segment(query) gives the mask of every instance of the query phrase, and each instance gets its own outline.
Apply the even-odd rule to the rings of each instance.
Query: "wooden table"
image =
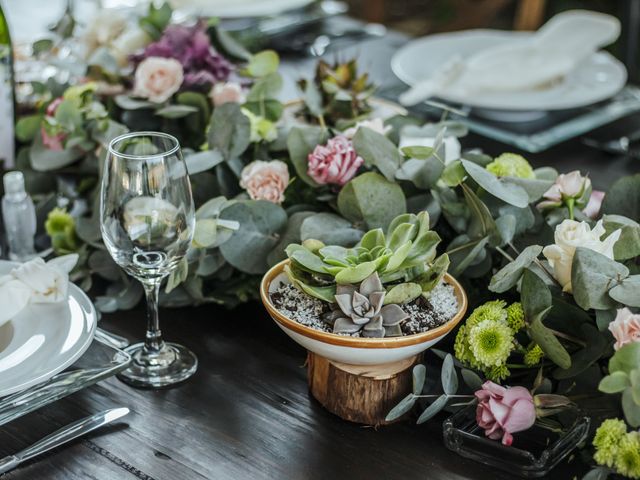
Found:
[[[164,480],[209,479],[403,479],[455,480],[481,478],[508,479],[513,477],[459,456],[443,447],[441,425],[444,414],[420,427],[407,422],[375,430],[343,421],[324,410],[307,392],[304,352],[270,320],[259,304],[249,304],[232,311],[213,306],[161,311],[162,324],[166,339],[186,344],[201,360],[197,374],[183,385],[163,391],[135,390],[113,378],[4,426],[0,432],[0,455],[17,451],[63,425],[91,413],[111,407],[128,406],[133,412],[120,424],[102,430],[29,463],[5,476],[8,480],[59,479],[125,480],[138,478]],[[590,173],[596,188],[604,188],[619,176],[640,171],[639,161],[608,157],[573,141],[538,155],[526,155],[536,165],[551,164],[564,171],[577,168]],[[393,33],[385,39],[362,43],[349,50],[359,54],[361,67],[372,72],[374,80],[383,83],[395,81],[387,65],[391,54],[406,38]],[[145,322],[142,307],[105,316],[102,326],[133,340],[143,338]],[[314,60],[289,58],[282,65],[290,87],[300,74],[310,75]],[[562,463],[549,478],[568,479],[581,476],[587,467],[575,460]],[[490,155],[514,149],[471,135],[462,142],[467,146],[482,146]],[[607,128],[622,132],[640,128],[640,115]],[[347,58],[350,52],[341,51],[340,58]]]

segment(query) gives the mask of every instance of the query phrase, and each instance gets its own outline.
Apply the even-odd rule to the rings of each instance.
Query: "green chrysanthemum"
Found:
[[[469,353],[470,355],[466,334],[466,326],[462,325],[458,330],[454,344],[454,352],[457,359],[463,362],[470,363]]]
[[[469,347],[475,358],[481,364],[486,368],[492,367],[504,364],[509,356],[514,346],[514,341],[513,332],[504,321],[497,321],[485,320],[470,328],[468,333]]]
[[[506,319],[507,323],[512,330],[516,333],[522,329],[525,325],[523,308],[521,302],[516,302],[509,305],[506,309],[507,316]]]
[[[470,327],[477,325],[485,320],[489,320],[495,322],[505,321],[507,318],[507,313],[505,310],[506,302],[502,300],[496,300],[494,301],[490,301],[476,308],[468,318],[466,321],[466,325]]]
[[[524,356],[524,362],[526,366],[532,367],[538,365],[542,359],[544,355],[542,348],[537,344],[531,344],[527,350]]]
[[[73,217],[64,209],[58,208],[53,208],[50,212],[45,223],[45,229],[48,235],[52,237],[56,234],[64,233],[69,227],[75,228],[75,222]]]
[[[531,166],[525,158],[520,155],[512,153],[504,153],[487,165],[486,169],[490,172],[499,177],[516,177],[528,179],[535,179],[535,174]]]
[[[495,366],[485,371],[485,375],[489,380],[500,383],[503,380],[507,378],[510,374],[510,372],[506,365],[502,364],[502,365]]]
[[[598,464],[613,467],[618,450],[618,447],[627,431],[626,423],[619,419],[606,419],[598,428],[593,440],[593,445],[596,450],[594,455],[594,459]]]
[[[618,473],[632,479],[640,479],[640,433],[636,432],[630,432],[623,436],[618,446],[614,464]]]

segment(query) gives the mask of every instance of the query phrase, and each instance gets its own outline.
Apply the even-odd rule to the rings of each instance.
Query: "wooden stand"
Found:
[[[358,423],[376,426],[387,424],[385,417],[394,406],[412,390],[412,368],[420,359],[420,355],[389,364],[365,366],[355,366],[332,361],[309,351],[307,360],[309,388],[312,394],[326,409],[344,419]]]

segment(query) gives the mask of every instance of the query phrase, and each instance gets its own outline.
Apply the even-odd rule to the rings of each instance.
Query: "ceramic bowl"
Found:
[[[444,281],[453,286],[459,307],[455,316],[444,324],[434,329],[421,333],[407,336],[386,338],[362,338],[343,336],[317,330],[298,323],[279,312],[271,302],[270,293],[274,291],[283,283],[290,283],[283,269],[290,260],[285,260],[272,267],[264,276],[261,283],[260,292],[262,301],[269,314],[281,329],[296,342],[310,351],[331,360],[352,365],[379,365],[403,360],[423,352],[446,336],[464,317],[467,307],[467,298],[464,289],[449,273],[444,276]]]

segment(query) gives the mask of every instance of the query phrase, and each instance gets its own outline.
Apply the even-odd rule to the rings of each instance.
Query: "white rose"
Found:
[[[84,39],[87,49],[87,55],[89,55],[98,48],[110,45],[112,41],[125,32],[127,25],[127,21],[125,17],[118,13],[111,10],[104,10],[97,14],[92,20],[84,34]]]
[[[111,53],[116,60],[119,66],[123,67],[127,65],[129,61],[129,56],[146,46],[152,39],[145,31],[138,27],[134,27],[126,30],[111,43]]]
[[[214,106],[219,106],[226,103],[236,103],[241,104],[245,102],[245,96],[241,86],[237,83],[233,82],[221,82],[214,85],[209,96]]]
[[[148,57],[139,64],[136,70],[135,75],[134,95],[144,98],[156,103],[162,103],[169,99],[172,95],[178,91],[183,81],[183,66],[176,60],[171,58],[153,57]]]
[[[565,292],[572,292],[571,273],[574,254],[577,247],[588,248],[613,259],[613,248],[621,234],[621,229],[616,230],[603,240],[600,239],[606,232],[600,220],[592,230],[587,222],[579,222],[572,220],[565,220],[556,226],[554,237],[555,244],[544,248],[543,253],[553,270],[554,276],[562,286]]]
[[[391,126],[385,126],[384,121],[380,118],[375,118],[371,119],[358,121],[355,126],[349,128],[342,133],[347,138],[351,140],[355,135],[357,131],[360,127],[365,127],[370,129],[382,135],[386,135],[392,128]]]

